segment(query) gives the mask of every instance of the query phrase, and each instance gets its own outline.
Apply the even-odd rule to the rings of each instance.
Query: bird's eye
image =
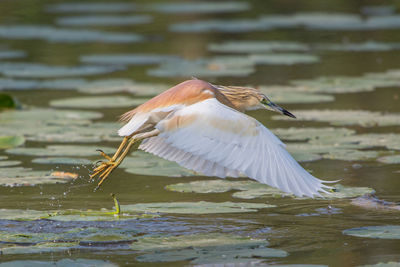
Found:
[[[271,102],[268,98],[263,98],[261,101],[262,104],[267,105]]]

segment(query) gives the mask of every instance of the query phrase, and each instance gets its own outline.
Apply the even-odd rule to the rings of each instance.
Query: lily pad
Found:
[[[6,167],[15,166],[21,164],[21,162],[20,161],[12,160],[14,161],[8,160],[1,160],[0,163],[0,168],[2,167]]]
[[[117,65],[148,65],[159,64],[165,62],[178,60],[181,59],[177,56],[172,55],[152,54],[94,54],[90,55],[84,55],[80,57],[81,62],[89,64]]]
[[[49,253],[62,252],[71,249],[75,247],[76,248],[78,244],[75,242],[65,242],[61,243],[49,242],[45,242],[30,246],[20,246],[16,245],[12,246],[8,246],[1,248],[0,249],[0,250],[3,255],[22,254],[30,254]]]
[[[75,228],[65,232],[50,233],[44,232],[35,233],[27,232],[0,231],[0,241],[8,243],[8,245],[0,249],[3,254],[28,254],[44,252],[51,252],[62,251],[71,248],[78,248],[78,246],[90,248],[93,247],[104,246],[104,242],[108,245],[118,245],[122,242],[132,242],[137,235],[137,231],[112,227],[110,228],[101,228],[89,227],[87,228]]]
[[[16,107],[16,104],[13,98],[10,96],[9,95],[0,93],[0,110],[5,109],[11,109]]]
[[[162,213],[185,214],[203,214],[226,213],[236,213],[255,212],[259,209],[276,207],[273,205],[258,203],[244,203],[224,202],[218,203],[201,201],[199,202],[174,202],[133,204],[131,205],[121,205],[122,210],[129,212],[139,212]]]
[[[290,83],[298,87],[293,89],[293,90],[309,92],[316,93],[351,93],[372,91],[379,87],[385,87],[398,86],[399,82],[398,78],[391,76],[389,72],[383,73],[373,73],[359,77],[347,77],[341,76],[325,77],[321,77],[311,80],[295,80]]]
[[[138,83],[131,80],[125,79],[110,79],[106,80],[97,80],[92,82],[88,82],[84,85],[78,86],[78,91],[88,94],[107,94],[124,92],[134,94],[138,96],[153,96],[157,95],[161,93],[169,88],[169,86],[161,84],[143,83]]]
[[[26,147],[20,148],[16,148],[5,150],[9,154],[18,155],[41,156],[76,156],[78,157],[99,155],[98,149],[102,150],[106,153],[114,153],[116,149],[108,147],[102,147],[78,145],[50,145],[45,148],[32,148]]]
[[[394,155],[390,156],[387,156],[376,159],[380,162],[388,164],[399,164],[400,162],[400,155]]]
[[[50,261],[28,260],[16,260],[0,263],[0,267],[90,267],[94,266],[105,267],[115,267],[119,266],[110,262],[101,260],[83,259],[62,259],[57,261]]]
[[[10,148],[17,147],[25,143],[25,139],[23,137],[19,136],[0,136],[0,149],[6,149]]]
[[[396,225],[383,225],[381,226],[369,226],[356,228],[348,229],[343,231],[343,234],[348,235],[359,237],[371,238],[388,239],[400,239],[400,226]]]
[[[88,83],[83,79],[79,79],[69,78],[63,79],[43,80],[23,79],[17,78],[19,79],[7,78],[0,78],[0,90],[34,90],[39,89],[62,90],[70,90],[75,89],[82,85]]]
[[[385,43],[370,41],[362,43],[339,43],[335,44],[335,43],[318,44],[313,47],[319,50],[339,51],[350,52],[375,52],[386,51],[399,50],[400,48],[400,43]]]
[[[279,65],[285,65],[304,64],[308,64],[315,63],[319,61],[319,59],[317,56],[308,54],[297,54],[291,53],[293,54],[283,53],[275,53],[273,54],[253,54],[249,55],[251,61],[255,63],[256,64]]]
[[[166,186],[167,190],[182,192],[207,193],[216,193],[227,192],[233,190],[237,190],[239,191],[232,194],[233,197],[245,199],[252,199],[260,197],[284,197],[286,196],[295,197],[294,195],[280,191],[281,190],[253,181],[240,181],[218,180],[208,180],[206,181],[198,181],[186,183],[179,183]],[[373,189],[365,187],[348,187],[336,184],[330,194],[322,194],[324,198],[332,199],[351,198],[368,194],[374,193]]]
[[[111,3],[103,2],[96,2],[84,3],[70,2],[68,3],[60,3],[56,4],[48,5],[46,9],[47,12],[66,13],[114,13],[131,12],[137,10],[137,6],[133,3],[115,2]]]
[[[32,163],[41,164],[47,164],[66,165],[89,165],[93,163],[91,160],[79,158],[75,158],[57,157],[46,157],[44,158],[37,158],[32,160]],[[1,165],[1,161],[0,163]]]
[[[178,60],[171,62],[162,63],[158,68],[148,70],[148,75],[159,77],[189,77],[193,76],[198,77],[222,77],[226,76],[241,77],[245,77],[254,72],[253,62],[248,57],[236,58],[223,58],[221,57],[217,59],[213,59],[183,60]]]
[[[48,212],[44,211],[30,210],[4,209],[0,209],[0,220],[19,220],[23,221],[28,220],[37,220],[48,217]],[[2,235],[1,241],[3,241],[4,236],[5,232],[2,232],[3,236]]]
[[[1,130],[7,135],[22,135],[25,139],[33,141],[68,143],[75,142],[90,143],[104,141],[121,141],[121,137],[118,136],[117,131],[121,125],[116,122],[92,122],[91,119],[99,118],[103,114],[95,112],[70,110],[40,109],[30,109],[26,110],[22,110],[8,111],[0,113],[0,124],[5,127]]]
[[[331,95],[319,94],[297,91],[299,90],[291,90],[292,88],[276,86],[266,87],[262,86],[258,89],[267,95],[275,102],[280,103],[313,103],[330,102],[335,100],[335,97]]]
[[[144,24],[152,22],[152,17],[148,15],[141,15],[121,16],[99,15],[86,15],[84,16],[76,16],[62,17],[57,19],[56,24],[63,26],[116,26],[133,25]]]
[[[222,13],[237,12],[244,11],[250,9],[250,5],[245,2],[232,1],[216,2],[209,2],[203,1],[201,2],[190,2],[164,3],[151,5],[148,7],[152,10],[164,13],[173,14],[183,14],[206,13],[208,14],[213,13]]]
[[[138,98],[136,99],[128,97],[122,96],[99,96],[95,97],[81,97],[61,99],[57,100],[52,100],[49,105],[54,107],[73,108],[107,108],[128,107],[133,107],[138,106],[149,100],[144,98]]]
[[[148,253],[135,258],[139,261],[148,262],[158,262],[181,261],[185,260],[189,261],[193,264],[222,263],[243,262],[261,258],[278,257],[285,257],[288,255],[285,251],[266,247],[268,243],[267,241],[231,235],[214,233],[215,234],[199,234],[183,236],[157,237],[145,237],[141,238],[130,246],[134,249],[140,250]]]
[[[0,26],[0,38],[23,40],[38,39],[45,40],[50,42],[67,43],[84,43],[93,42],[116,43],[131,43],[144,41],[144,37],[136,34],[129,33],[122,33],[110,32],[95,30],[79,29],[57,28],[48,26],[30,25],[8,25],[6,26]]]
[[[0,185],[3,186],[15,187],[18,186],[32,186],[40,184],[47,184],[66,183],[75,179],[78,178],[78,174],[58,171],[49,173],[48,171],[35,171],[29,168],[17,167],[2,167],[0,174]]]
[[[272,131],[281,138],[285,140],[296,141],[320,140],[324,140],[328,138],[330,139],[333,138],[339,139],[342,137],[351,135],[355,134],[355,131],[350,129],[344,128],[334,128],[330,127],[318,128],[309,127],[299,128],[292,127],[288,128],[281,128],[273,129]]]
[[[297,120],[327,122],[333,125],[359,125],[365,127],[388,126],[393,126],[400,125],[400,114],[390,113],[384,114],[380,112],[367,111],[361,110],[296,110],[291,113],[296,114]],[[276,120],[287,120],[291,119],[284,116],[273,116],[272,118]]]
[[[22,58],[26,56],[26,53],[24,51],[12,50],[0,50],[0,59],[9,59],[18,58]]]
[[[180,166],[176,163],[171,161],[166,160],[148,153],[141,151],[135,151],[131,156],[126,158],[121,165],[122,168],[126,168],[125,170],[126,172],[140,175],[161,176],[175,177],[190,176],[197,175],[192,171],[184,168]]]
[[[245,54],[254,53],[261,53],[277,51],[307,51],[310,49],[308,45],[296,42],[274,41],[229,41],[224,43],[216,44],[212,44],[208,45],[208,50],[213,52],[228,53],[247,53]]]
[[[105,66],[77,66],[73,67],[59,66],[53,66],[40,64],[15,62],[0,62],[0,73],[6,76],[17,77],[31,77],[38,78],[57,77],[80,76],[94,75],[108,73],[118,70],[121,67]]]

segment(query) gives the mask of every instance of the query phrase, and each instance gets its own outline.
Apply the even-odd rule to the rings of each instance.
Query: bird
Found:
[[[324,181],[313,176],[302,167],[290,154],[285,148],[285,144],[260,122],[244,113],[251,110],[264,109],[277,112],[290,117],[296,118],[293,114],[273,102],[264,94],[256,88],[236,86],[215,85],[203,80],[193,78],[180,83],[156,96],[146,102],[122,115],[119,119],[126,124],[117,131],[123,140],[113,156],[109,156],[102,151],[99,153],[108,161],[100,161],[94,168],[89,178],[99,176],[100,180],[95,190],[99,188],[114,169],[119,166],[130,150],[132,146],[170,161],[174,161],[186,168],[207,176],[212,176],[221,178],[246,176],[259,182],[271,186],[300,197],[322,197],[321,193],[328,193],[332,187],[325,184],[335,181]]]

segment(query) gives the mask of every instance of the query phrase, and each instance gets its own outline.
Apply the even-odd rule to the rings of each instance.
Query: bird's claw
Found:
[[[92,174],[90,176],[91,179],[99,175],[100,181],[95,189],[95,191],[97,190],[106,179],[113,170],[119,165],[117,162],[111,160],[107,162],[102,162],[99,166],[94,169]]]
[[[96,151],[100,152],[101,155],[105,158],[110,161],[113,161],[113,159],[109,156],[102,150],[100,149],[96,149]]]

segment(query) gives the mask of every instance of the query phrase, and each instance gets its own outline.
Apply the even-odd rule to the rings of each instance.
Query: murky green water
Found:
[[[40,266],[54,262],[59,266],[111,266],[115,265],[172,266],[207,264],[214,266],[252,266],[288,264],[310,264],[332,266],[356,266],[386,262],[400,262],[399,222],[400,162],[400,106],[399,101],[400,73],[400,5],[394,1],[293,1],[189,2],[179,3],[152,1],[101,2],[21,1],[6,0],[0,2],[0,96],[5,94],[17,100],[17,110],[0,110],[0,266],[16,266],[18,260],[33,260]],[[142,153],[132,154],[98,192],[92,192],[96,184],[88,181],[89,163],[99,159],[95,148],[104,148],[108,154],[119,145],[117,116],[191,75],[217,84],[258,86],[275,101],[299,116],[295,122],[262,110],[250,113],[284,139],[293,155],[317,177],[339,181],[348,189],[339,188],[336,197],[324,199],[296,199],[243,179],[230,179],[226,182],[204,177]],[[121,205],[122,216],[110,214],[114,205],[109,193],[115,193]],[[348,230],[368,226],[377,227]]]

